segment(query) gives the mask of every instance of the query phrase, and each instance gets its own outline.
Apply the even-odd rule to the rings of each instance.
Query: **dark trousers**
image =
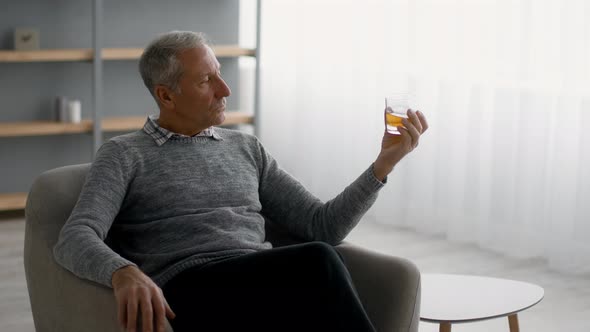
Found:
[[[357,332],[375,331],[360,301],[352,283],[351,278],[338,253],[332,246],[321,242],[311,242],[268,250],[212,262],[205,265],[186,270],[167,283],[163,288],[164,295],[177,317],[170,322],[175,332],[194,331],[270,331],[276,332],[287,331],[353,331]]]

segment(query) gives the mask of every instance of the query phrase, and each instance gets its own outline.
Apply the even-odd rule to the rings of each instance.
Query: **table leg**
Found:
[[[519,326],[517,314],[513,314],[508,316],[510,332],[519,332]]]
[[[447,322],[441,322],[439,328],[439,332],[451,332],[451,323]]]

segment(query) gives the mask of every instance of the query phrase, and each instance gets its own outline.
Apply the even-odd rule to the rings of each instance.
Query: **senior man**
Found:
[[[159,36],[144,50],[139,67],[143,81],[159,107],[159,116],[149,116],[142,130],[113,138],[101,146],[92,165],[77,203],[62,230],[54,251],[57,262],[78,276],[112,287],[116,296],[120,323],[128,331],[136,331],[140,313],[144,331],[163,330],[167,317],[175,331],[374,331],[357,295],[346,268],[332,245],[342,241],[375,200],[388,175],[399,161],[417,146],[420,136],[428,127],[422,113],[410,111],[399,136],[384,133],[379,155],[371,165],[337,197],[325,203],[316,198],[295,179],[284,171],[254,136],[238,131],[214,127],[224,122],[226,98],[232,92],[221,76],[220,65],[202,33],[174,31]],[[283,226],[290,233],[308,242],[276,249],[265,241],[264,216]]]

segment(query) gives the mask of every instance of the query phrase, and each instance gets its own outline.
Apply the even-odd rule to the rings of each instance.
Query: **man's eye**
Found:
[[[201,82],[201,83],[205,83],[209,81],[210,79],[208,76],[204,78]]]

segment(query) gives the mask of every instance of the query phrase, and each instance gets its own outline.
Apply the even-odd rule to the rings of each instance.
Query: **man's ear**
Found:
[[[167,109],[173,109],[175,106],[174,94],[173,93],[169,88],[163,85],[156,85],[154,88],[154,93],[159,104],[163,107]]]

